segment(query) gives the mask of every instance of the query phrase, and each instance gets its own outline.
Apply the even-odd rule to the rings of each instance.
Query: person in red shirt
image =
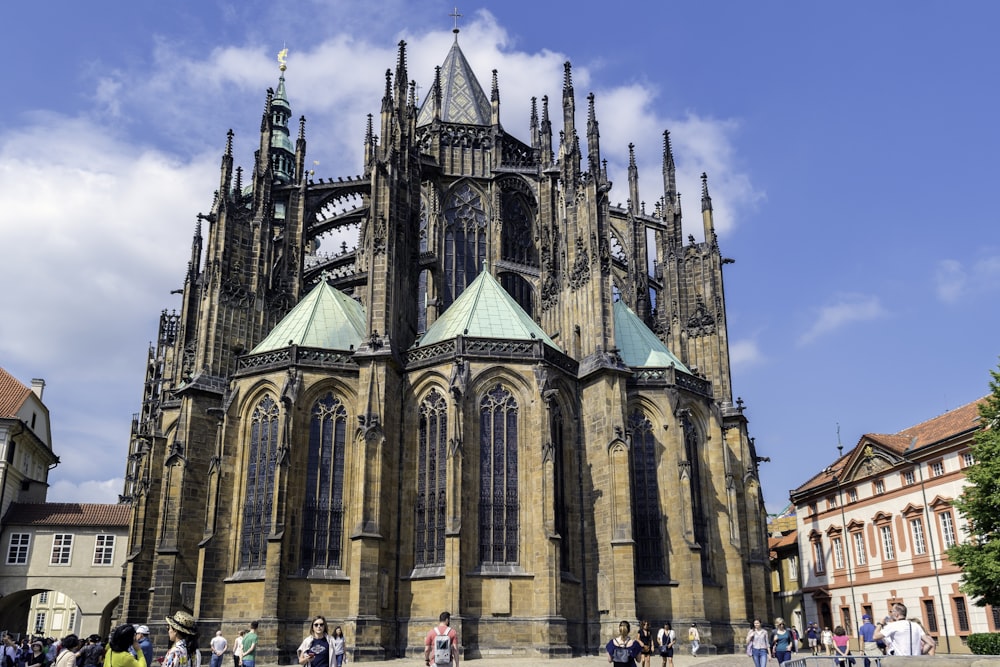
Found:
[[[456,631],[450,627],[450,613],[446,611],[439,614],[439,624],[430,630],[425,639],[425,647],[424,651],[425,665],[439,667],[449,666],[458,667],[459,662],[458,641]],[[444,648],[445,642],[444,637],[447,637],[447,649]]]

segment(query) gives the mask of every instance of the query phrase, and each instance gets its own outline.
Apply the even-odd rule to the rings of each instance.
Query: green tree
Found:
[[[969,537],[965,542],[951,547],[947,553],[949,559],[963,569],[961,590],[974,599],[976,606],[1000,605],[1000,370],[993,370],[990,385],[991,393],[979,407],[981,430],[976,434],[972,452],[976,462],[965,470],[968,483],[954,505],[968,523]]]

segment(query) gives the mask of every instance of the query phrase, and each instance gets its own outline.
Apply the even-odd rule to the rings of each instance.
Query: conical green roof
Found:
[[[441,105],[440,118],[441,122],[485,126],[489,126],[491,122],[492,106],[458,44],[457,37],[440,69]],[[433,101],[434,90],[432,86],[421,107],[417,120],[417,126],[430,125],[434,119]]]
[[[559,349],[548,336],[504,289],[485,268],[456,300],[428,329],[416,344],[424,346],[460,336],[520,340],[540,339],[553,348]]]
[[[681,362],[623,301],[614,302],[613,312],[616,344],[623,361],[632,368],[666,368],[673,366],[686,373],[691,373]]]
[[[364,339],[366,331],[366,319],[363,307],[357,302],[325,282],[319,282],[275,327],[266,338],[252,350],[252,354],[285,348],[293,344],[305,347],[347,351],[358,348]]]

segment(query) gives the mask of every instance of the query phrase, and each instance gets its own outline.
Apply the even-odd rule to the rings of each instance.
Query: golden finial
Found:
[[[279,66],[280,71],[284,72],[287,67],[287,57],[288,51],[287,47],[279,51],[277,55],[277,59],[280,67]]]

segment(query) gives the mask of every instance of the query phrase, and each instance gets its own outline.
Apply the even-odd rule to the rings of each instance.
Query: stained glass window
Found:
[[[498,384],[483,397],[480,407],[480,561],[484,564],[516,564],[518,560],[518,450],[518,406],[512,394],[503,385]]]
[[[278,405],[269,394],[262,399],[252,413],[246,472],[246,489],[243,507],[240,567],[244,569],[264,568],[266,562],[266,538],[271,528],[275,469],[277,457],[278,420],[279,412]]]
[[[452,303],[478,274],[486,257],[487,237],[488,230],[486,213],[480,196],[469,184],[462,184],[449,197],[445,210],[445,232],[444,265],[445,282],[442,306],[446,307]]]
[[[443,394],[433,389],[420,407],[418,442],[416,515],[415,562],[417,566],[443,565],[445,558],[445,536],[447,452],[447,404]]]
[[[343,404],[330,392],[313,404],[310,421],[308,467],[306,474],[306,487],[303,517],[303,537],[302,560],[303,568],[341,568],[344,504],[344,456],[346,444],[347,411]]]
[[[562,411],[558,404],[554,404],[551,413],[550,438],[551,436],[554,495],[554,524],[555,530],[560,537],[560,548],[561,570],[570,571],[570,558],[568,520],[568,509],[566,499],[566,486],[565,456],[564,421]]]
[[[631,414],[629,420],[629,430],[631,434],[631,464],[633,515],[633,536],[636,546],[636,571],[639,578],[653,578],[664,576],[662,522],[657,474],[656,441],[650,420],[640,410]]]
[[[711,547],[709,540],[709,521],[704,507],[700,447],[701,441],[696,428],[689,416],[683,416],[682,421],[686,454],[690,467],[691,506],[693,518],[694,538],[701,547],[701,555],[702,573],[705,578],[711,578],[711,561],[710,557]]]

